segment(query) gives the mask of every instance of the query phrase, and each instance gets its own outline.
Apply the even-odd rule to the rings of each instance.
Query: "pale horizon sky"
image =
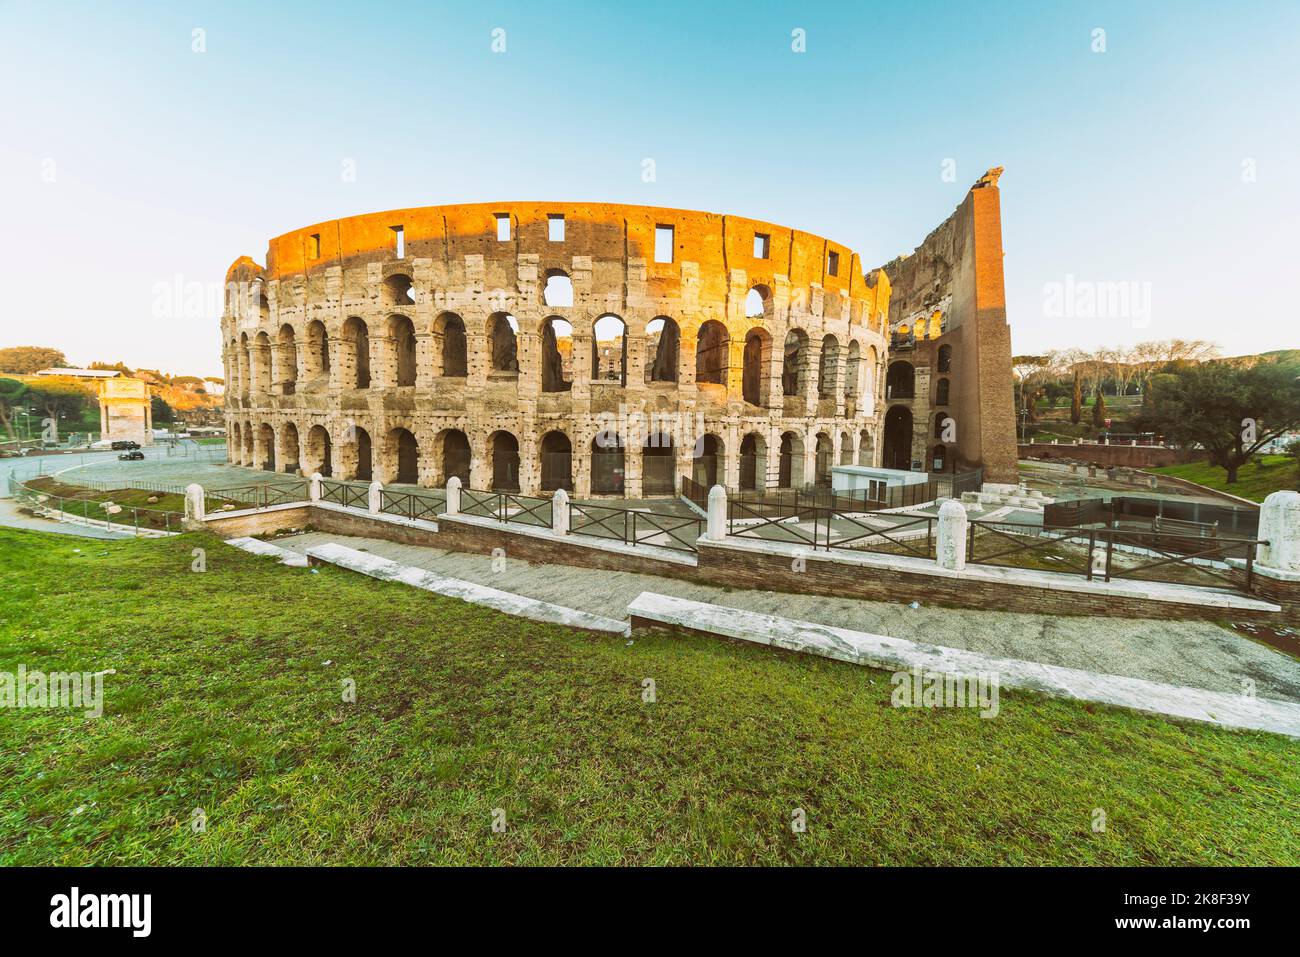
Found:
[[[1300,346],[1295,229],[1300,217],[1300,3],[1217,4],[1189,1],[1140,3],[899,3],[417,4],[131,4],[0,2],[0,80],[7,91],[0,142],[0,259],[6,294],[0,345],[54,345],[79,365],[98,359],[181,374],[221,375],[218,291],[228,265],[243,254],[262,262],[272,236],[330,218],[405,206],[536,199],[637,203],[733,213],[796,227],[847,244],[874,266],[912,249],[949,215],[984,169],[1000,165],[1008,315],[1017,354],[1182,337],[1214,340],[1228,355]],[[1121,316],[1086,317],[1086,295],[1107,289],[1134,294]],[[491,51],[494,28],[505,30],[506,52]],[[792,51],[793,30],[804,30],[807,52]],[[655,161],[656,181],[642,181],[643,159]],[[180,285],[180,301],[157,292]]]

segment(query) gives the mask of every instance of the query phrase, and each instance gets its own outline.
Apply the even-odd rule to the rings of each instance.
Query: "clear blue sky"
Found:
[[[1001,165],[1009,320],[1017,353],[1177,337],[1215,339],[1229,354],[1300,346],[1300,3],[707,3],[682,3],[242,4],[0,3],[0,277],[5,285],[0,344],[56,344],[78,362],[102,359],[199,375],[221,372],[216,313],[194,301],[157,306],[157,283],[218,284],[238,254],[263,259],[269,237],[322,219],[401,206],[495,200],[583,199],[696,208],[765,218],[837,239],[879,264],[918,245],[987,167]],[[1056,319],[1045,313],[1045,283],[1147,283],[1150,318]],[[491,52],[491,30],[506,30],[506,53]],[[806,30],[807,52],[791,52],[793,29]],[[655,160],[657,181],[641,181],[644,158]],[[192,52],[194,28],[205,30],[206,53]],[[1092,52],[1094,28],[1105,29],[1106,52]],[[341,177],[344,160],[356,161],[355,183]],[[955,182],[941,177],[947,159],[955,160]]]

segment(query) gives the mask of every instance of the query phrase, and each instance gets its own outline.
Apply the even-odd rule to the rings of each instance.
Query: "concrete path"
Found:
[[[97,527],[56,521],[22,514],[12,499],[0,499],[0,526],[18,529],[24,529],[98,540],[110,540],[134,537],[130,534],[118,532]]]
[[[907,639],[994,655],[1234,694],[1250,686],[1261,696],[1300,702],[1300,661],[1209,622],[1075,617],[921,607],[910,609],[907,595],[892,603],[719,588],[651,575],[530,563],[506,557],[500,572],[493,572],[491,555],[472,555],[370,539],[314,533],[277,539],[275,544],[304,553],[309,546],[335,542],[410,566],[607,617],[623,618],[628,604],[645,591]]]

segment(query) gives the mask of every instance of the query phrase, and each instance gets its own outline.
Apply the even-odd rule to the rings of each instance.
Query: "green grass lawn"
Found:
[[[1237,483],[1230,485],[1226,482],[1227,472],[1204,461],[1150,469],[1146,471],[1184,479],[1254,501],[1262,502],[1267,495],[1277,490],[1294,490],[1300,487],[1300,473],[1292,457],[1284,455],[1266,455],[1257,457],[1239,470]]]
[[[117,671],[106,679],[103,718],[66,710],[0,709],[0,864],[766,863],[955,864],[1300,864],[1300,743],[1276,736],[1186,725],[1024,693],[1003,693],[999,717],[982,720],[975,711],[892,708],[888,674],[837,662],[693,636],[600,637],[527,621],[335,569],[295,570],[236,551],[205,535],[107,543],[0,529],[0,670]],[[192,548],[207,549],[207,572],[192,572]],[[196,806],[208,815],[205,833],[189,827]],[[642,680],[655,680],[657,702],[642,702]],[[356,681],[356,704],[342,701],[342,680]],[[791,832],[795,808],[806,811],[807,832]],[[1094,808],[1106,813],[1105,832],[1093,832]],[[496,808],[505,811],[505,832],[491,830]]]

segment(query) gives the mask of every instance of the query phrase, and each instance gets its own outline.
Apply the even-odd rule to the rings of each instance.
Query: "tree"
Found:
[[[1080,423],[1082,416],[1082,398],[1081,379],[1079,370],[1076,367],[1073,377],[1073,391],[1070,415],[1070,420],[1075,426]]]
[[[33,374],[47,368],[66,366],[67,360],[62,352],[54,348],[31,346],[20,346],[0,349],[0,372],[8,372],[18,374]]]
[[[24,405],[29,390],[25,383],[11,378],[0,378],[0,430],[12,437],[16,437],[13,425],[14,416]]]
[[[93,361],[86,367],[91,370],[104,371],[119,371],[123,376],[130,377],[134,375],[133,371],[121,361],[110,363],[102,361]]]
[[[1181,445],[1204,447],[1211,464],[1226,470],[1228,484],[1236,484],[1239,469],[1265,444],[1300,426],[1300,384],[1296,377],[1296,369],[1277,362],[1263,362],[1247,368],[1227,361],[1210,361],[1177,369],[1153,379],[1148,414],[1150,422]]]
[[[1096,387],[1095,400],[1092,411],[1092,422],[1095,428],[1101,429],[1104,426],[1107,412],[1104,396],[1100,382]]]
[[[1053,360],[1052,354],[1043,356],[1017,356],[1012,359],[1013,374],[1016,378],[1016,385],[1019,395],[1019,404],[1026,414],[1027,422],[1037,422],[1036,400],[1042,395],[1044,383],[1050,373]]]

